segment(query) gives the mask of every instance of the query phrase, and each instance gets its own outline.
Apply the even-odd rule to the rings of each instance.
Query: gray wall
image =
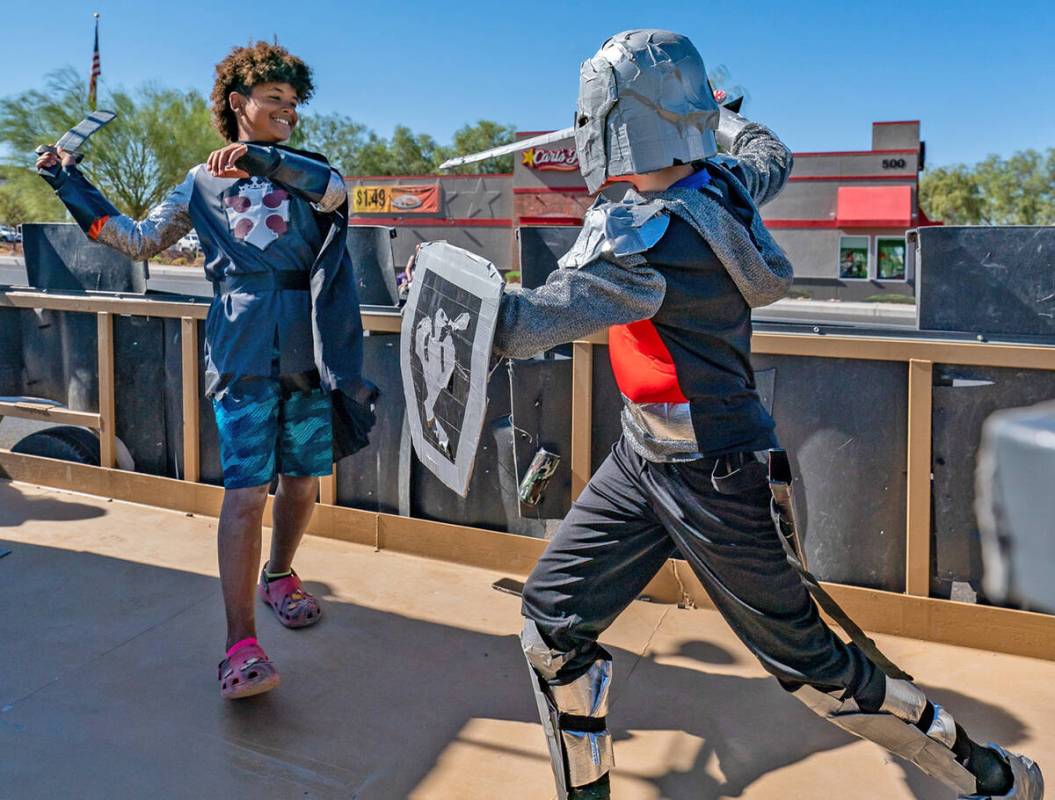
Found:
[[[851,184],[841,184],[836,181],[800,182],[793,181],[788,183],[777,197],[762,208],[763,219],[772,219],[835,220],[837,211],[838,189],[844,185],[851,185],[855,187],[882,187],[910,185],[912,189],[911,207],[913,214],[918,213],[915,178],[905,180],[876,182],[858,181]]]
[[[514,232],[512,228],[431,226],[422,224],[413,226],[401,226],[397,228],[397,235],[393,243],[393,248],[397,271],[401,271],[406,262],[418,244],[427,241],[443,240],[486,258],[502,271],[509,270],[515,263],[514,242]]]
[[[901,175],[913,180],[917,174],[918,158],[917,153],[900,153],[896,154],[874,153],[864,151],[845,154],[819,155],[802,154],[795,157],[794,172],[795,177],[814,176]],[[904,166],[891,167],[891,161],[904,160]],[[892,147],[887,149],[904,149]]]
[[[844,236],[856,237],[865,236],[870,237],[871,261],[870,269],[875,273],[875,241],[877,237],[894,238],[905,238],[904,232],[898,229],[779,229],[772,232],[774,238],[792,261],[797,278],[838,278],[838,260],[840,239]]]
[[[916,120],[897,123],[873,123],[872,134],[872,149],[876,150],[899,149],[917,149],[921,143],[920,136],[920,122]]]

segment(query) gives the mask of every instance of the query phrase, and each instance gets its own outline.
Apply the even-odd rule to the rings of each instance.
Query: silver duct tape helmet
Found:
[[[608,39],[594,57],[582,63],[574,132],[580,168],[589,192],[596,192],[607,179],[629,174],[651,172],[680,163],[687,164],[717,154],[714,132],[718,125],[719,107],[713,96],[702,57],[686,36],[663,30],[642,29],[623,32]]]

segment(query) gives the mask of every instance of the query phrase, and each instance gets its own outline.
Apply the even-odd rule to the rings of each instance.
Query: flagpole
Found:
[[[99,25],[100,13],[96,11],[92,14],[95,20],[94,42],[93,53],[88,92],[88,105],[91,110],[95,110],[97,103],[97,82],[101,72],[99,48]]]

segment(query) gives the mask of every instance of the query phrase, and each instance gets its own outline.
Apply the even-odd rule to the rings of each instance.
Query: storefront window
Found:
[[[889,239],[879,238],[877,242],[877,275],[880,280],[905,280],[905,268],[906,244],[904,239]]]
[[[869,236],[845,236],[840,238],[839,265],[839,274],[842,279],[868,279],[868,264]]]

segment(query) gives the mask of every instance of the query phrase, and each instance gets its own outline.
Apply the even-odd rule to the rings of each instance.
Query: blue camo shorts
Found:
[[[219,396],[212,399],[219,436],[224,488],[229,489],[243,488],[270,484],[276,474],[304,477],[330,475],[332,468],[332,406],[330,396],[318,388],[311,389],[291,388],[277,376],[268,378],[244,378],[237,381]]]

